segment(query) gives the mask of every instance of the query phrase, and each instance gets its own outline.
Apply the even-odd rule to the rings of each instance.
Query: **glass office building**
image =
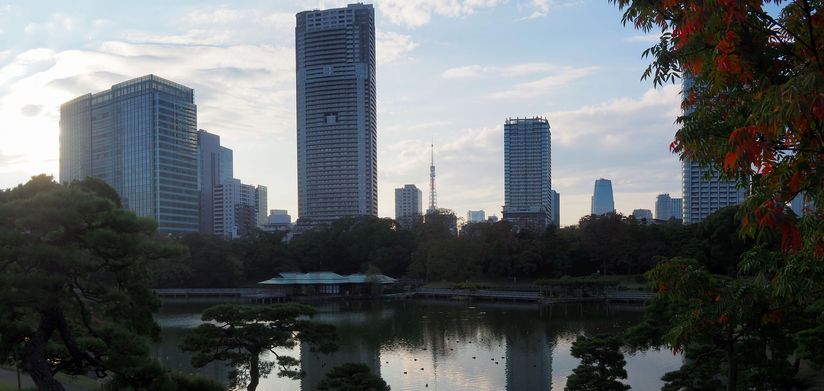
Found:
[[[298,214],[300,219],[314,223],[328,223],[341,217],[361,215],[377,215],[377,156],[376,71],[374,9],[372,5],[355,4],[342,8],[301,12],[296,15],[296,44],[298,199]]]
[[[64,183],[90,176],[102,179],[118,192],[124,206],[139,215],[153,217],[157,221],[159,231],[167,233],[198,231],[198,177],[197,112],[192,89],[153,75],[148,75],[111,86],[110,90],[81,96],[61,105],[60,132],[60,182]]]

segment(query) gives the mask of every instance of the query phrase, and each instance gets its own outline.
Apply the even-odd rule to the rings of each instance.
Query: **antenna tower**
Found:
[[[433,213],[437,211],[437,206],[436,193],[435,182],[436,174],[434,162],[434,142],[431,145],[431,154],[430,177],[430,185],[429,204],[428,213]]]

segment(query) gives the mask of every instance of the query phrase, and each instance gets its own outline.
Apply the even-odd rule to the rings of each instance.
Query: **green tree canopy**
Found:
[[[620,338],[608,335],[600,335],[592,337],[580,335],[572,345],[571,352],[572,356],[581,360],[580,365],[573,369],[573,373],[567,377],[566,391],[622,391],[631,389],[628,385],[622,384],[619,379],[627,379],[627,373],[624,367],[626,363],[620,350],[622,343]]]
[[[390,388],[382,378],[372,373],[367,365],[359,363],[347,363],[340,366],[334,367],[318,385],[318,391],[390,391]]]
[[[251,305],[223,304],[207,308],[202,315],[203,323],[186,338],[181,348],[195,353],[192,359],[192,365],[200,368],[215,360],[227,361],[238,370],[231,374],[232,387],[240,387],[248,379],[247,390],[255,391],[261,377],[266,377],[276,365],[279,369],[278,375],[297,379],[303,376],[299,359],[278,352],[276,348],[292,348],[301,343],[309,344],[311,352],[330,353],[336,349],[334,327],[329,325],[316,324],[302,318],[315,314],[314,308],[306,305],[291,304]],[[270,354],[277,358],[275,362],[264,361],[261,356],[265,354]]]
[[[149,264],[159,259],[180,255],[180,249],[152,239],[155,229],[154,220],[137,217],[131,212],[119,208],[119,199],[110,187],[95,178],[58,186],[50,177],[41,175],[11,190],[0,192],[0,357],[6,359],[15,353],[40,390],[63,390],[62,385],[53,378],[54,373],[84,374],[92,371],[101,376],[115,375],[130,385],[136,370],[148,365],[149,341],[158,338],[159,330],[151,315],[159,306],[159,302],[147,287]]]

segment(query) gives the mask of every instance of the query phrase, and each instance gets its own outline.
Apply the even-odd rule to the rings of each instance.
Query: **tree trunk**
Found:
[[[735,356],[735,341],[730,337],[729,341],[727,345],[728,375],[727,384],[727,391],[735,391],[737,388],[737,362]]]
[[[250,366],[250,382],[247,388],[247,391],[255,391],[259,383],[260,372],[259,369],[259,358],[260,354],[252,352],[252,356]]]
[[[22,350],[22,359],[25,367],[39,391],[66,391],[60,382],[55,380],[52,374],[46,359],[46,346],[55,328],[54,318],[50,312],[41,312],[41,316],[40,323],[37,330],[32,336],[30,340],[26,342]]]

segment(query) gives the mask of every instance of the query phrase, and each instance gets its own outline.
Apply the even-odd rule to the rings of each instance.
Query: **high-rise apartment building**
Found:
[[[682,163],[683,224],[698,223],[719,209],[728,206],[740,204],[745,199],[747,194],[746,189],[739,187],[736,181],[722,179],[717,171],[710,167],[706,167],[693,160],[685,159]],[[683,92],[687,93],[694,88],[693,79],[685,76],[683,84]]]
[[[231,149],[221,146],[219,136],[201,129],[197,132],[198,145],[200,196],[200,233],[214,233],[214,213],[213,194],[214,186],[221,184],[233,177],[233,154]]]
[[[406,227],[410,226],[420,219],[422,215],[422,191],[413,184],[406,184],[404,187],[395,189],[395,219],[400,225]]]
[[[153,217],[157,221],[159,232],[172,233],[197,231],[199,227],[198,148],[197,133],[197,114],[193,89],[153,75],[149,75],[116,84],[106,91],[83,95],[61,105],[60,130],[60,181],[64,183],[90,176],[102,179],[116,190],[122,200],[123,206],[141,216]]]
[[[504,125],[504,156],[505,204],[503,208],[503,218],[517,226],[542,232],[552,220],[551,169],[551,137],[549,121],[545,118],[535,117],[533,118],[508,118]]]
[[[682,220],[683,216],[683,202],[682,198],[671,198],[672,206],[672,218],[673,218],[677,220]]]
[[[343,8],[300,12],[296,16],[297,124],[298,192],[298,217],[313,223],[327,223],[346,216],[377,215],[377,154],[376,67],[374,10],[372,5],[353,4]]]
[[[591,199],[591,214],[598,215],[604,215],[610,213],[615,213],[615,211],[612,184],[610,180],[602,178],[600,178],[595,181],[593,195]]]

